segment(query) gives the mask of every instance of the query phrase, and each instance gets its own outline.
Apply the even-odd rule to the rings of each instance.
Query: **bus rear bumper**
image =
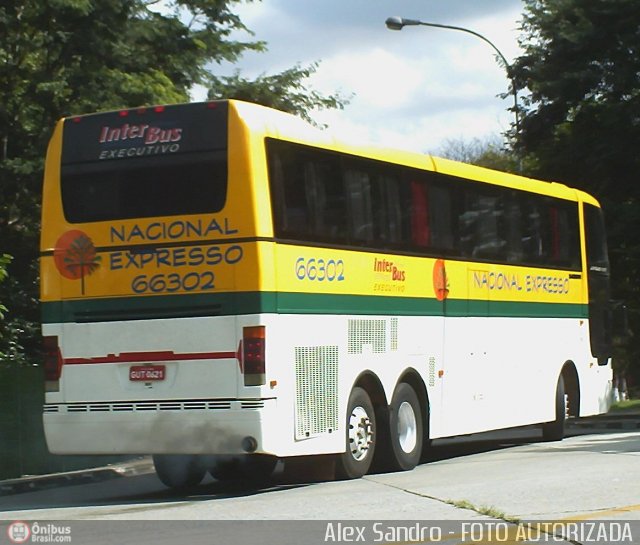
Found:
[[[232,402],[233,408],[225,409],[204,409],[174,410],[162,408],[139,410],[135,403],[127,404],[126,409],[118,408],[126,404],[113,404],[87,405],[86,411],[79,410],[77,404],[45,405],[43,419],[48,448],[52,454],[241,454],[252,452],[278,455],[273,448],[278,440],[273,436],[278,430],[265,430],[265,422],[277,422],[275,400],[253,401],[253,405],[263,405],[257,408],[245,408],[242,401]]]

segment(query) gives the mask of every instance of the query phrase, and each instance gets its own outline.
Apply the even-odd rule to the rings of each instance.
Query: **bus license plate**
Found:
[[[165,379],[166,366],[162,365],[154,365],[150,366],[132,366],[129,370],[129,379],[132,381],[143,381],[147,382],[154,381],[161,381]]]

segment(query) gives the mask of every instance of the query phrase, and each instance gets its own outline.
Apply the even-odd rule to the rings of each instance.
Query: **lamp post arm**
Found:
[[[461,31],[470,34],[479,38],[492,47],[503,63],[510,79],[511,79],[511,66],[501,51],[497,47],[497,46],[486,37],[479,33],[467,28],[449,25],[410,20],[404,19],[406,25],[416,24],[426,26]]]
[[[400,30],[405,26],[423,26],[454,30],[470,34],[482,40],[490,46],[491,46],[502,62],[504,66],[511,83],[514,102],[514,110],[516,134],[519,134],[520,127],[519,116],[519,107],[516,83],[511,66],[502,52],[498,49],[496,45],[483,35],[470,29],[458,26],[427,22],[419,20],[396,17],[389,17],[386,22],[389,29],[396,30]]]

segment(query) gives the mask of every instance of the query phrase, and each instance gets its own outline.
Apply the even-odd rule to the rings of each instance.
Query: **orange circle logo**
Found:
[[[54,252],[54,261],[58,270],[63,277],[73,280],[81,279],[82,289],[82,294],[84,294],[84,277],[92,274],[100,267],[101,256],[97,255],[97,251],[90,237],[81,231],[77,230],[70,230],[65,233],[57,240]]]
[[[444,260],[439,259],[434,263],[433,274],[433,284],[436,297],[438,301],[444,301],[448,296],[449,292]]]

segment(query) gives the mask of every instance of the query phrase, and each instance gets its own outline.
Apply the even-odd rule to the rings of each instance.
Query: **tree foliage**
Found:
[[[188,101],[191,88],[197,84],[215,89],[215,96],[226,96],[225,86],[235,93],[242,91],[243,98],[266,102],[265,89],[270,88],[277,105],[304,116],[309,108],[339,106],[339,100],[304,91],[300,82],[314,69],[295,68],[272,79],[264,75],[257,83],[255,95],[251,91],[251,82],[238,77],[224,81],[212,75],[208,68],[224,61],[235,62],[245,51],[264,51],[265,43],[255,40],[233,10],[242,0],[47,0],[4,0],[0,5],[0,254],[7,252],[14,257],[9,277],[0,287],[0,299],[9,309],[0,341],[0,358],[21,362],[33,360],[39,346],[38,280],[37,272],[40,188],[46,144],[56,120],[63,116],[117,108]]]
[[[638,122],[640,113],[640,4],[631,0],[525,0],[526,9],[523,19],[521,45],[525,53],[513,66],[518,83],[530,91],[526,102],[529,107],[523,120],[520,142],[527,152],[534,153],[539,160],[541,170],[575,182],[585,181],[596,191],[618,198],[626,194],[628,187],[619,182],[621,174],[627,180],[640,165],[640,157],[635,151],[634,137],[640,130]]]
[[[4,254],[0,254],[0,283],[7,277],[7,273],[6,266],[10,263],[11,259],[10,255]],[[4,319],[4,313],[7,309],[0,301],[0,320]],[[1,330],[0,333],[1,336]]]
[[[485,139],[475,138],[470,140],[460,139],[448,139],[434,154],[448,159],[511,173],[518,173],[520,168],[518,159],[512,151],[507,149],[500,138],[497,136]]]
[[[637,0],[525,0],[521,42],[524,53],[514,64],[513,72],[520,88],[528,91],[518,144],[521,152],[527,154],[538,176],[565,182],[591,192],[602,202],[608,221],[614,295],[626,300],[632,308],[632,326],[640,327],[640,290],[637,281],[640,273],[640,186],[636,181],[640,170],[640,155],[637,150],[640,134],[640,6]],[[639,359],[640,347],[636,342],[627,348],[621,359],[628,361]]]
[[[262,75],[254,80],[245,79],[238,71],[231,76],[219,77],[212,76],[208,95],[208,99],[231,98],[250,101],[297,115],[315,125],[311,115],[312,110],[325,109],[342,109],[346,103],[348,99],[337,94],[326,96],[308,88],[306,81],[317,71],[318,63],[306,67],[296,66],[274,75]]]

